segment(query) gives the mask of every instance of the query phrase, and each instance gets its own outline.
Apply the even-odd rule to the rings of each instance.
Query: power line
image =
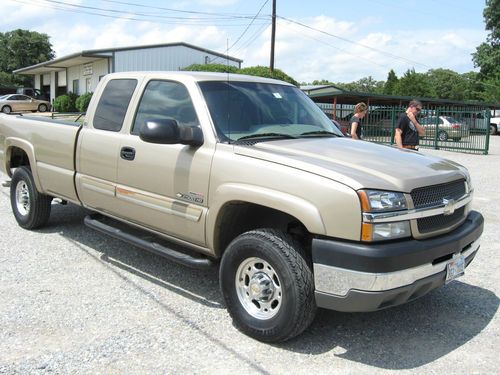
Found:
[[[251,26],[269,0],[265,0],[265,1],[259,10],[251,21],[245,29],[231,46],[226,49],[226,55],[230,53],[228,52],[235,46],[248,30]],[[221,57],[216,57],[214,59],[210,60],[211,64],[214,60],[215,61]]]
[[[340,36],[332,34],[323,30],[318,29],[302,23],[282,16],[276,16],[281,19],[298,25],[311,30],[321,33],[340,40],[344,41],[351,44],[357,45],[370,50],[401,60],[425,67],[432,70],[432,67],[422,63],[393,54],[361,43],[356,42]]]
[[[228,49],[228,51],[236,44],[239,42],[239,41],[247,31],[249,28],[253,23],[269,0],[266,0],[261,7],[257,13],[245,29],[242,33],[237,39]]]
[[[227,24],[219,23],[213,21],[224,21],[228,22],[239,21],[250,18],[249,16],[221,18],[203,18],[183,17],[165,16],[154,14],[141,13],[125,11],[120,11],[113,9],[107,9],[70,4],[63,2],[51,0],[43,0],[47,3],[42,5],[39,1],[33,2],[18,0],[11,0],[11,1],[23,4],[54,9],[72,13],[86,14],[109,18],[120,19],[142,22],[150,22],[166,24],[198,25],[202,25],[203,23],[216,26],[242,26],[247,24],[237,24],[233,23]],[[100,12],[114,13],[117,15],[98,13]],[[139,18],[131,16],[133,15],[146,18]],[[160,18],[159,20],[154,18]]]

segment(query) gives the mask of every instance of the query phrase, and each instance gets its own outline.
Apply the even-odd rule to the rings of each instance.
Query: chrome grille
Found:
[[[453,182],[443,184],[435,185],[414,189],[410,194],[412,198],[415,208],[424,208],[442,204],[444,198],[457,200],[466,193],[465,180],[461,179]]]
[[[444,216],[446,215],[438,215],[427,217],[422,218],[417,220],[418,229],[421,234],[425,234],[437,231],[451,227],[458,223],[464,218],[465,205],[455,211],[452,215]]]

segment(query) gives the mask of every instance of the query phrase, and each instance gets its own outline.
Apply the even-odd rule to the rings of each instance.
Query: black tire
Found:
[[[260,229],[243,233],[232,241],[222,257],[219,274],[222,293],[229,313],[238,329],[249,336],[264,342],[280,342],[288,340],[302,333],[311,323],[315,317],[316,309],[314,294],[314,283],[311,262],[302,247],[288,235],[280,231],[271,229]]]
[[[11,204],[14,215],[19,225],[26,229],[36,229],[46,224],[49,218],[51,210],[51,205],[52,197],[39,193],[36,188],[31,171],[28,167],[23,166],[16,169],[11,180],[10,193]]]
[[[497,133],[497,127],[495,125],[491,124],[490,127],[490,135],[496,135]]]
[[[41,112],[45,112],[49,109],[48,108],[46,104],[40,104],[38,107],[38,111]]]
[[[6,106],[2,107],[2,112],[8,114],[12,112],[12,108],[8,105],[4,105]]]
[[[448,133],[445,131],[439,131],[438,134],[438,140],[441,141],[447,141],[448,139]]]

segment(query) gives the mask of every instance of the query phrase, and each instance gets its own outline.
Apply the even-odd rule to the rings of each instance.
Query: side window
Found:
[[[194,107],[188,92],[185,86],[177,82],[152,80],[147,85],[140,101],[131,133],[137,136],[146,120],[161,119],[173,119],[177,121],[179,125],[198,125],[199,123]]]
[[[123,123],[131,98],[137,84],[137,80],[133,79],[116,79],[108,82],[100,98],[94,117],[93,126],[97,129],[112,131],[117,132],[121,130]]]

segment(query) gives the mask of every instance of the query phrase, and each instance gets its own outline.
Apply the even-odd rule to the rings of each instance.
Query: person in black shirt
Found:
[[[353,139],[361,139],[361,121],[365,116],[367,112],[367,108],[368,109],[366,104],[362,102],[356,104],[354,114],[351,118],[350,121],[350,125],[351,129],[350,131],[352,140]]]
[[[417,100],[412,100],[409,105],[405,113],[404,113],[399,117],[396,129],[395,138],[396,143],[399,148],[405,148],[418,150],[420,136],[425,136],[425,128],[417,121],[417,115],[422,111],[422,103]]]

